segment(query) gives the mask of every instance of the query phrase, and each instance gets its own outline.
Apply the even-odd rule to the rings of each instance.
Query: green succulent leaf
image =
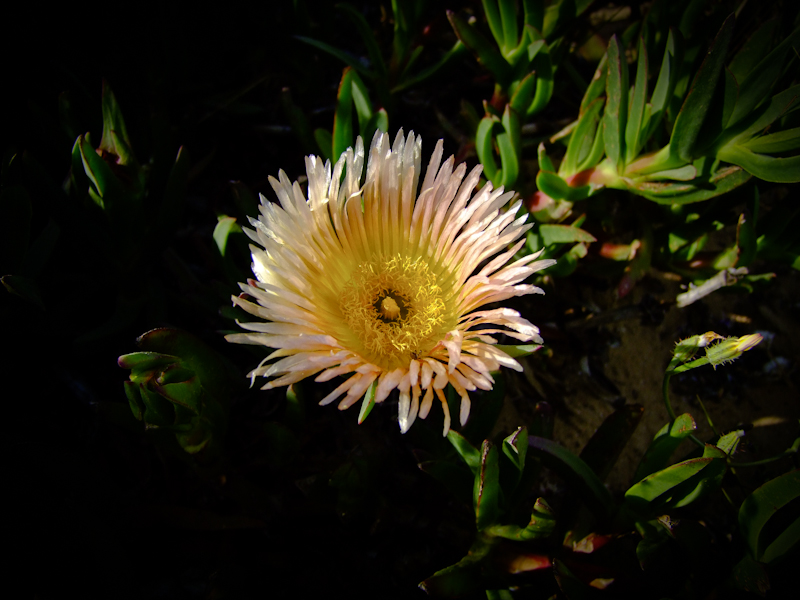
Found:
[[[643,135],[647,125],[645,118],[646,101],[648,89],[648,65],[647,54],[644,41],[640,38],[638,49],[637,70],[625,130],[625,164],[630,163],[637,157],[642,146],[645,141]]]
[[[784,60],[790,49],[797,46],[800,39],[800,28],[798,28],[755,66],[739,85],[739,93],[736,105],[730,118],[730,124],[734,125],[753,111],[768,95],[783,72]]]
[[[500,509],[500,497],[498,453],[496,448],[489,440],[485,440],[482,445],[480,471],[475,480],[473,496],[473,502],[475,510],[477,529],[480,531],[496,523],[499,517]]]
[[[542,224],[539,228],[539,232],[542,237],[545,246],[551,246],[557,244],[580,242],[584,242],[588,243],[595,242],[596,238],[586,231],[574,226],[569,225],[551,224]]]
[[[754,138],[751,140],[742,144],[742,147],[756,154],[772,154],[796,150],[800,148],[800,127],[798,127]]]
[[[225,257],[228,239],[231,234],[243,232],[241,228],[236,222],[236,218],[225,215],[218,217],[218,222],[213,232],[212,236],[221,256]]]
[[[353,118],[352,114],[354,102],[354,88],[353,83],[354,71],[348,66],[344,71],[338,90],[332,137],[332,162],[336,161],[346,149],[353,146],[355,139],[353,127]]]
[[[513,525],[497,525],[491,526],[483,530],[487,535],[509,539],[517,541],[528,541],[536,539],[545,539],[551,535],[555,527],[556,523],[552,510],[543,498],[538,498],[534,506],[529,524],[524,528]]]
[[[468,23],[452,11],[448,11],[447,16],[458,38],[477,55],[481,63],[492,72],[498,81],[506,88],[512,78],[511,68],[507,61],[477,29]]]
[[[704,60],[696,74],[674,125],[670,143],[671,155],[679,158],[685,162],[691,162],[695,158],[694,154],[695,144],[712,101],[719,78],[724,68],[724,63],[728,47],[732,37],[735,19],[732,14],[725,21],[721,29],[715,38]]]
[[[528,356],[541,349],[542,346],[537,344],[504,345],[497,344],[494,347],[500,350],[512,358],[516,358],[526,356]]]
[[[736,54],[729,64],[729,69],[734,76],[737,82],[743,82],[747,77],[769,52],[774,40],[779,21],[776,17],[763,23],[759,29],[754,32]]]
[[[129,138],[121,110],[111,89],[107,82],[103,81],[102,103],[103,129],[99,149],[117,157],[120,165],[137,164],[132,152]]]
[[[625,494],[625,504],[636,513],[644,515],[655,515],[670,509],[683,507],[718,488],[727,467],[725,453],[713,446],[707,444],[703,457],[684,461],[668,467],[646,477],[628,489]]]
[[[481,464],[481,452],[476,448],[463,436],[452,429],[448,431],[447,438],[464,461],[477,478],[480,474]]]
[[[670,458],[682,441],[696,430],[696,423],[691,415],[686,413],[679,416],[673,421],[664,425],[656,434],[653,440],[643,456],[632,479],[637,483],[647,476],[666,467]]]
[[[330,160],[333,153],[333,138],[331,132],[321,128],[315,130],[313,135],[319,149],[320,153],[325,160]]]
[[[603,135],[606,154],[619,173],[623,172],[626,153],[625,148],[625,135],[628,110],[628,68],[624,58],[624,50],[621,48],[619,38],[615,35],[610,41],[607,52],[608,62],[608,73],[606,83],[606,106],[603,121]]]
[[[651,135],[659,124],[660,118],[669,106],[669,102],[672,97],[677,82],[681,56],[680,34],[670,27],[660,70],[650,102],[651,108],[651,115],[645,138]]]
[[[592,195],[592,193],[597,189],[590,185],[585,185],[578,187],[572,187],[561,177],[556,173],[542,169],[538,173],[536,179],[536,184],[539,190],[551,198],[558,200],[563,200],[576,201],[585,199]]]
[[[490,181],[494,182],[498,180],[498,170],[496,161],[494,157],[493,142],[493,131],[496,120],[496,117],[488,115],[481,119],[478,125],[475,138],[476,152],[480,161],[483,166],[485,175]]]
[[[800,518],[795,514],[789,525],[781,530],[774,538],[765,534],[765,527],[770,520],[782,515],[788,505],[800,497],[800,471],[794,470],[767,482],[745,499],[740,508],[738,516],[739,525],[748,547],[751,556],[757,561],[768,563],[785,554],[800,542]]]
[[[606,89],[606,81],[608,73],[608,68],[607,66],[608,56],[606,52],[601,59],[591,81],[584,94],[580,108],[580,115],[583,115],[596,100],[602,96]]]
[[[729,166],[720,169],[708,179],[703,181],[682,183],[642,181],[635,182],[631,191],[660,204],[679,205],[703,201],[723,194],[747,182],[752,177],[750,173],[738,166]]]
[[[597,135],[597,129],[599,121],[599,114],[603,107],[605,102],[604,98],[596,98],[582,113],[571,135],[565,156],[559,168],[559,174],[563,176],[569,176],[596,165],[602,156],[603,147],[602,142],[602,135]],[[600,148],[600,156],[595,151],[598,144]]]
[[[781,183],[794,183],[800,181],[800,156],[795,156],[784,158],[778,158],[753,152],[744,146],[728,146],[717,154],[719,158],[740,167],[749,173],[765,181]]]

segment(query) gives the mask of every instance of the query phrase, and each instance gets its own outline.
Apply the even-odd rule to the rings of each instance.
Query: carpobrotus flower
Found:
[[[470,408],[469,391],[491,389],[494,381],[490,373],[503,365],[521,371],[519,363],[497,347],[494,335],[501,333],[524,342],[542,343],[538,329],[512,309],[474,310],[484,305],[543,290],[522,282],[533,273],[554,263],[550,260],[537,260],[538,254],[507,264],[525,242],[526,216],[514,218],[521,202],[502,212],[514,194],[487,184],[473,195],[482,169],[476,166],[465,179],[466,165],[454,166],[453,156],[441,165],[443,143],[437,143],[418,196],[422,141],[411,132],[406,140],[401,130],[390,148],[388,135],[378,132],[371,143],[363,186],[364,150],[361,138],[333,166],[312,155],[306,158],[308,197],[280,171],[278,180],[270,179],[281,207],[261,196],[260,219],[249,219],[255,229],[245,231],[258,246],[251,246],[255,279],[239,285],[244,293],[232,301],[265,321],[241,323],[250,333],[229,334],[227,341],[262,345],[276,349],[248,376],[272,378],[262,389],[288,385],[315,374],[319,383],[343,375],[349,376],[319,403],[325,406],[343,395],[338,408],[348,409],[374,385],[374,403],[382,402],[395,387],[399,390],[398,422],[404,434],[417,417],[426,418],[436,396],[444,409],[444,433],[450,429],[450,414],[443,390],[449,382],[461,397],[460,422],[465,424]]]

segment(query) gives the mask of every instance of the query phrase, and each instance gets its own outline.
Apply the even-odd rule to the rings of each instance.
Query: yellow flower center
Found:
[[[380,256],[358,265],[342,292],[340,299],[340,308],[347,324],[354,335],[353,349],[377,366],[387,370],[407,365],[411,359],[426,355],[443,337],[450,325],[442,290],[425,260],[396,255],[390,258]]]

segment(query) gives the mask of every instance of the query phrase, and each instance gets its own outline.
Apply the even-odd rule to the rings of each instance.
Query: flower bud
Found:
[[[720,342],[706,348],[706,356],[713,367],[730,362],[740,357],[744,352],[753,348],[761,342],[763,338],[761,334],[756,333],[743,336],[738,338],[734,337],[727,338]]]

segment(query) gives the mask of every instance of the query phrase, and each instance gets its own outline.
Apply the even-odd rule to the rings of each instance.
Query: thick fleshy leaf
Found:
[[[457,598],[472,594],[479,593],[483,594],[486,587],[481,572],[482,564],[489,555],[496,540],[488,536],[479,535],[466,556],[457,563],[442,569],[420,583],[419,587],[433,597]]]
[[[145,408],[139,390],[139,385],[131,381],[126,381],[124,384],[124,390],[129,403],[130,408],[133,415],[138,421],[142,421],[143,415]]]
[[[609,518],[614,512],[614,503],[610,493],[592,470],[584,461],[553,441],[540,437],[530,436],[529,441],[529,453],[539,459],[546,466],[562,477],[575,487],[574,491],[580,495],[590,509],[603,519]]]
[[[452,11],[447,10],[447,16],[458,38],[478,56],[480,62],[495,75],[498,81],[505,87],[511,80],[511,67],[490,42],[471,25]]]
[[[353,70],[349,67],[344,70],[339,87],[337,97],[337,104],[334,117],[334,123],[332,137],[332,161],[336,161],[343,152],[348,148],[353,146],[355,140],[353,126],[353,86],[352,82],[353,78]]]
[[[528,445],[528,435],[527,428],[523,426],[518,428],[515,432],[504,439],[502,447],[504,453],[515,467],[521,472],[524,468]]]
[[[559,175],[572,175],[588,167],[584,166],[592,153],[596,138],[603,135],[597,135],[597,129],[599,121],[599,114],[603,107],[605,102],[604,98],[596,98],[582,113],[571,135],[569,144],[563,161],[559,168]]]
[[[800,148],[800,127],[798,127],[754,138],[745,143],[741,145],[754,153],[763,154],[769,154],[792,151]]]
[[[657,125],[660,117],[669,105],[669,101],[673,94],[678,75],[680,59],[680,42],[679,33],[670,28],[660,70],[650,102],[652,108],[650,125],[647,134],[651,134]]]
[[[500,498],[501,492],[499,484],[499,474],[498,453],[497,449],[488,439],[482,443],[480,472],[475,479],[473,501],[476,517],[476,526],[479,531],[498,522],[500,510]]]
[[[644,413],[644,406],[637,404],[630,404],[617,410],[607,417],[585,445],[579,456],[596,474],[602,481],[607,477],[635,430]]]
[[[779,119],[800,108],[800,84],[796,84],[773,96],[769,102],[759,107],[750,118],[743,120],[741,124],[733,128],[727,133],[732,139],[728,141],[728,145],[745,143],[758,134],[765,133],[772,124]]]
[[[666,467],[670,458],[682,441],[696,430],[696,423],[691,415],[686,413],[677,417],[673,422],[665,424],[656,435],[640,461],[633,479],[634,483],[640,481],[647,476]]]
[[[552,224],[542,224],[538,230],[546,246],[557,244],[581,242],[591,243],[596,241],[596,238],[589,233],[577,227],[564,225]]]
[[[373,115],[373,109],[368,90],[362,79],[358,75],[355,71],[351,71],[350,79],[352,88],[351,92],[352,96],[353,105],[355,109],[359,125],[359,133],[363,138],[370,139],[375,131],[368,131],[368,126],[372,119]]]
[[[767,97],[783,71],[785,57],[792,47],[796,47],[800,38],[800,28],[798,28],[757,64],[743,81],[739,82],[739,96],[730,119],[730,124],[734,125],[746,116]]]
[[[589,108],[593,102],[602,96],[606,89],[606,80],[608,72],[607,63],[607,54],[604,54],[599,63],[591,81],[588,86],[581,102],[580,111],[579,115],[583,115]]]
[[[367,389],[363,398],[358,418],[358,423],[360,424],[364,422],[371,412],[375,405],[375,401],[374,400],[375,396],[376,382],[374,381]]]
[[[710,178],[705,181],[698,181],[696,186],[693,182],[680,183],[643,181],[635,184],[631,191],[657,203],[673,205],[687,204],[706,200],[723,194],[747,182],[752,177],[750,173],[738,166],[728,166],[720,169]]]
[[[800,471],[794,470],[767,482],[746,498],[739,510],[738,519],[739,525],[752,557],[761,562],[768,563],[786,553],[800,542],[800,518],[797,514],[785,513],[789,504],[794,505],[800,496]],[[769,530],[767,525],[773,518],[786,518],[785,525],[779,531]],[[769,531],[772,535],[765,535],[765,529]]]
[[[616,35],[610,40],[607,52],[607,58],[608,73],[606,83],[606,106],[603,119],[603,136],[605,147],[605,152],[612,164],[617,168],[617,172],[622,173],[626,154],[625,149],[625,135],[628,110],[628,67],[624,57],[624,51],[621,47],[618,37]]]
[[[550,536],[554,529],[556,522],[552,510],[542,498],[538,498],[534,506],[529,524],[524,528],[514,525],[497,525],[491,526],[483,530],[487,535],[519,541],[527,541],[535,539],[544,539]]]
[[[221,256],[225,257],[228,239],[231,234],[236,233],[241,233],[242,231],[241,227],[236,222],[236,218],[224,215],[218,217],[218,222],[213,232],[212,236]]]
[[[521,145],[521,126],[518,114],[510,106],[506,105],[501,121],[503,132],[498,134],[496,139],[502,166],[501,172],[493,183],[509,188],[515,184],[519,173],[519,168]]]
[[[314,130],[313,136],[318,147],[321,155],[326,160],[330,160],[333,150],[333,138],[331,132],[321,128],[319,128]]]
[[[637,69],[625,131],[625,162],[630,163],[637,157],[644,142],[646,124],[644,120],[645,114],[645,106],[648,88],[648,61],[644,41],[640,38],[638,49]]]
[[[148,426],[159,427],[167,427],[175,424],[175,411],[172,404],[166,399],[156,392],[149,390],[147,386],[143,384],[139,384],[139,392],[144,405],[143,419]]]
[[[494,156],[493,141],[493,129],[496,121],[496,117],[488,115],[481,119],[476,130],[475,146],[478,157],[484,168],[484,173],[487,179],[494,182],[498,177],[498,170],[496,161]]]
[[[732,37],[735,19],[732,14],[726,20],[713,42],[694,79],[675,122],[670,143],[671,154],[686,162],[691,162],[693,158],[694,146],[710,106],[720,76],[722,72],[727,51]]]
[[[718,153],[719,158],[740,167],[748,173],[765,181],[780,183],[794,183],[800,181],[800,156],[795,156],[784,158],[778,158],[762,154],[755,153],[743,146],[728,146]]]
[[[117,157],[117,162],[122,165],[135,164],[135,160],[130,145],[130,141],[122,114],[113,92],[107,82],[103,80],[102,101],[103,131],[99,147],[100,150],[107,152]]]
[[[230,392],[230,377],[226,363],[222,357],[200,340],[187,332],[172,328],[160,328],[149,331],[138,338],[137,343],[142,350],[178,356],[192,369],[196,372],[204,388],[211,393],[216,400],[223,401],[227,398]]]
[[[595,190],[591,185],[585,185],[578,187],[572,187],[562,178],[554,172],[544,170],[540,170],[537,175],[536,180],[536,184],[539,190],[551,198],[558,200],[563,200],[576,201],[588,198]]]
[[[729,69],[738,82],[743,82],[746,78],[768,53],[772,45],[775,38],[776,29],[779,22],[778,18],[774,18],[765,22],[755,31],[738,51],[729,64]]]
[[[522,114],[529,118],[543,110],[549,102],[552,96],[554,88],[554,69],[548,46],[545,44],[531,58],[531,66],[536,74],[536,90],[532,100]],[[529,57],[531,53],[532,43],[529,47]]]
[[[513,358],[528,356],[541,349],[541,345],[536,344],[504,345],[498,344],[494,346]]]
[[[130,369],[137,373],[159,369],[160,370],[170,365],[180,361],[179,357],[153,352],[137,352],[123,355],[118,358],[118,364],[121,368]]]
[[[447,432],[447,438],[476,477],[480,476],[481,462],[481,452],[476,448],[463,436],[452,429]]]
[[[91,190],[97,195],[92,197],[105,211],[111,214],[118,214],[119,210],[123,209],[129,196],[108,165],[96,152],[90,145],[85,136],[80,136],[77,141],[84,170],[92,185]]]
[[[643,515],[656,515],[670,509],[685,506],[718,488],[726,469],[726,454],[713,446],[707,445],[703,457],[684,461],[652,474],[642,480],[627,490],[625,494],[625,504],[636,513]]]

